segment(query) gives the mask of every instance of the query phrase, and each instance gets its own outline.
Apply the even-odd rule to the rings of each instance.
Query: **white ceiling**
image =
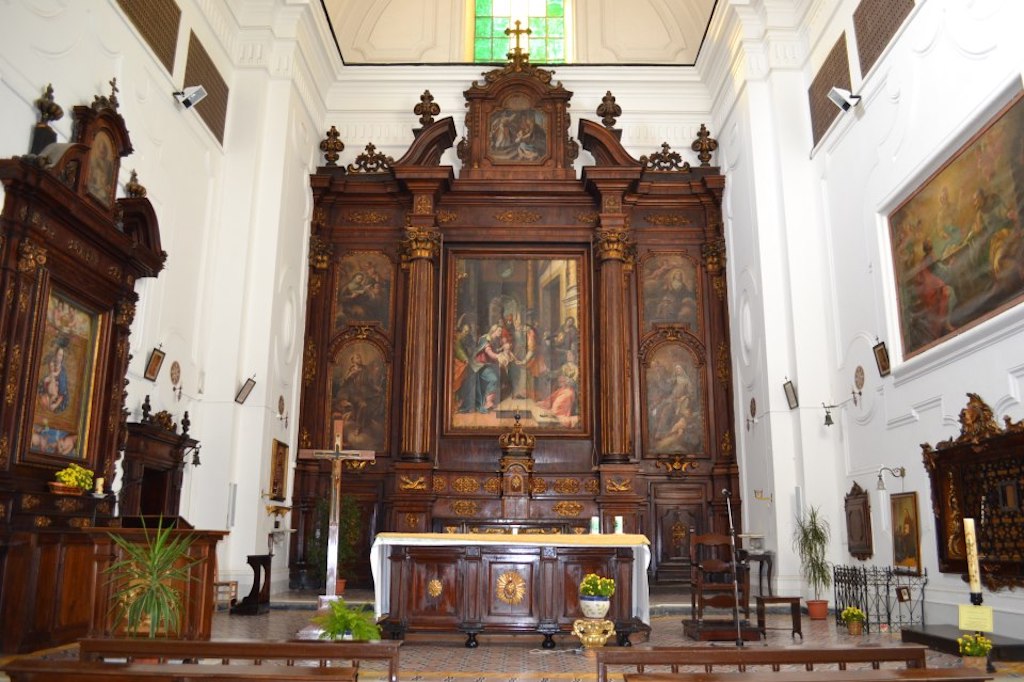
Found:
[[[455,64],[472,62],[466,46],[470,43],[472,0],[321,0],[333,32],[340,58],[345,65],[388,64]],[[574,28],[574,41],[570,46],[572,64],[595,65],[664,65],[689,66],[696,62],[717,0],[566,0],[568,24]]]

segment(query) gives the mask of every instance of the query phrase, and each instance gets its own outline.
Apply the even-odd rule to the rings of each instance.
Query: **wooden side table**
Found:
[[[766,605],[771,604],[789,604],[791,612],[791,638],[798,634],[803,638],[801,626],[800,597],[769,596],[767,597],[759,595],[755,597],[756,604],[757,626],[762,636],[766,637]],[[772,628],[775,629],[787,629],[785,628]]]

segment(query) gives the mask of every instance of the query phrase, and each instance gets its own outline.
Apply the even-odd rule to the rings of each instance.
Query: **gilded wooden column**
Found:
[[[401,438],[401,458],[407,461],[427,461],[431,450],[431,428],[434,409],[434,396],[432,380],[436,372],[436,280],[435,267],[440,251],[440,233],[432,226],[433,216],[429,208],[420,205],[431,201],[428,195],[418,195],[414,204],[417,214],[425,207],[425,214],[411,216],[402,245],[402,258],[408,281],[407,312],[404,345]]]
[[[601,224],[595,236],[598,276],[597,306],[598,316],[598,348],[597,357],[600,389],[599,412],[601,463],[627,462],[630,458],[632,426],[632,392],[630,380],[630,340],[626,300],[628,274],[632,267],[632,246],[623,215],[602,215]],[[604,203],[607,211],[610,203],[621,210],[618,197],[606,197]]]

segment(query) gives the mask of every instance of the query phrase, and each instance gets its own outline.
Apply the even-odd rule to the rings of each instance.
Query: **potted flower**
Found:
[[[362,608],[350,608],[340,596],[328,602],[327,608],[313,618],[313,623],[321,627],[320,639],[348,639],[360,641],[377,640],[381,639],[381,631],[373,617],[373,612]]]
[[[973,634],[966,634],[961,637],[957,638],[957,642],[964,667],[980,669],[986,669],[987,665],[987,660],[993,646],[992,640],[979,633]]]
[[[93,489],[93,472],[75,463],[71,464],[55,473],[55,481],[48,482],[52,493],[67,495],[80,495]]]
[[[609,609],[610,605],[610,598],[615,592],[615,579],[602,577],[595,573],[587,573],[579,586],[579,598],[581,610],[586,618],[603,618]]]
[[[153,639],[161,632],[166,635],[176,634],[180,631],[183,608],[182,603],[184,588],[192,578],[189,570],[200,560],[189,555],[194,539],[193,535],[173,536],[171,524],[164,524],[162,517],[152,534],[143,521],[144,541],[136,542],[112,533],[107,534],[121,550],[123,558],[106,568],[113,590],[111,601],[115,628],[124,623],[126,635],[136,636],[144,632]]]
[[[846,624],[850,635],[861,635],[863,632],[863,626],[866,619],[866,613],[854,605],[846,608],[842,611],[840,616],[842,621]]]
[[[810,619],[824,620],[828,613],[828,602],[820,597],[822,590],[832,586],[831,566],[826,557],[827,550],[830,540],[830,527],[828,521],[822,516],[819,508],[811,507],[795,519],[793,546],[801,561],[801,572],[813,591],[815,598],[806,600]]]

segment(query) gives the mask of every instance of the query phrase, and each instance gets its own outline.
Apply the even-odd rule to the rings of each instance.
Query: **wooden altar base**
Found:
[[[685,635],[695,640],[702,641],[735,641],[737,637],[737,629],[735,621],[729,620],[712,620],[699,621],[687,620],[683,621]],[[760,633],[756,626],[752,626],[747,620],[741,620],[739,630],[742,641],[760,641]]]
[[[935,650],[954,655],[960,655],[956,639],[964,633],[955,626],[947,624],[938,625],[916,626],[902,628],[901,633],[902,641],[923,644]],[[991,660],[1010,661],[1024,661],[1024,640],[989,633],[985,633],[993,642],[993,647],[991,653]]]

